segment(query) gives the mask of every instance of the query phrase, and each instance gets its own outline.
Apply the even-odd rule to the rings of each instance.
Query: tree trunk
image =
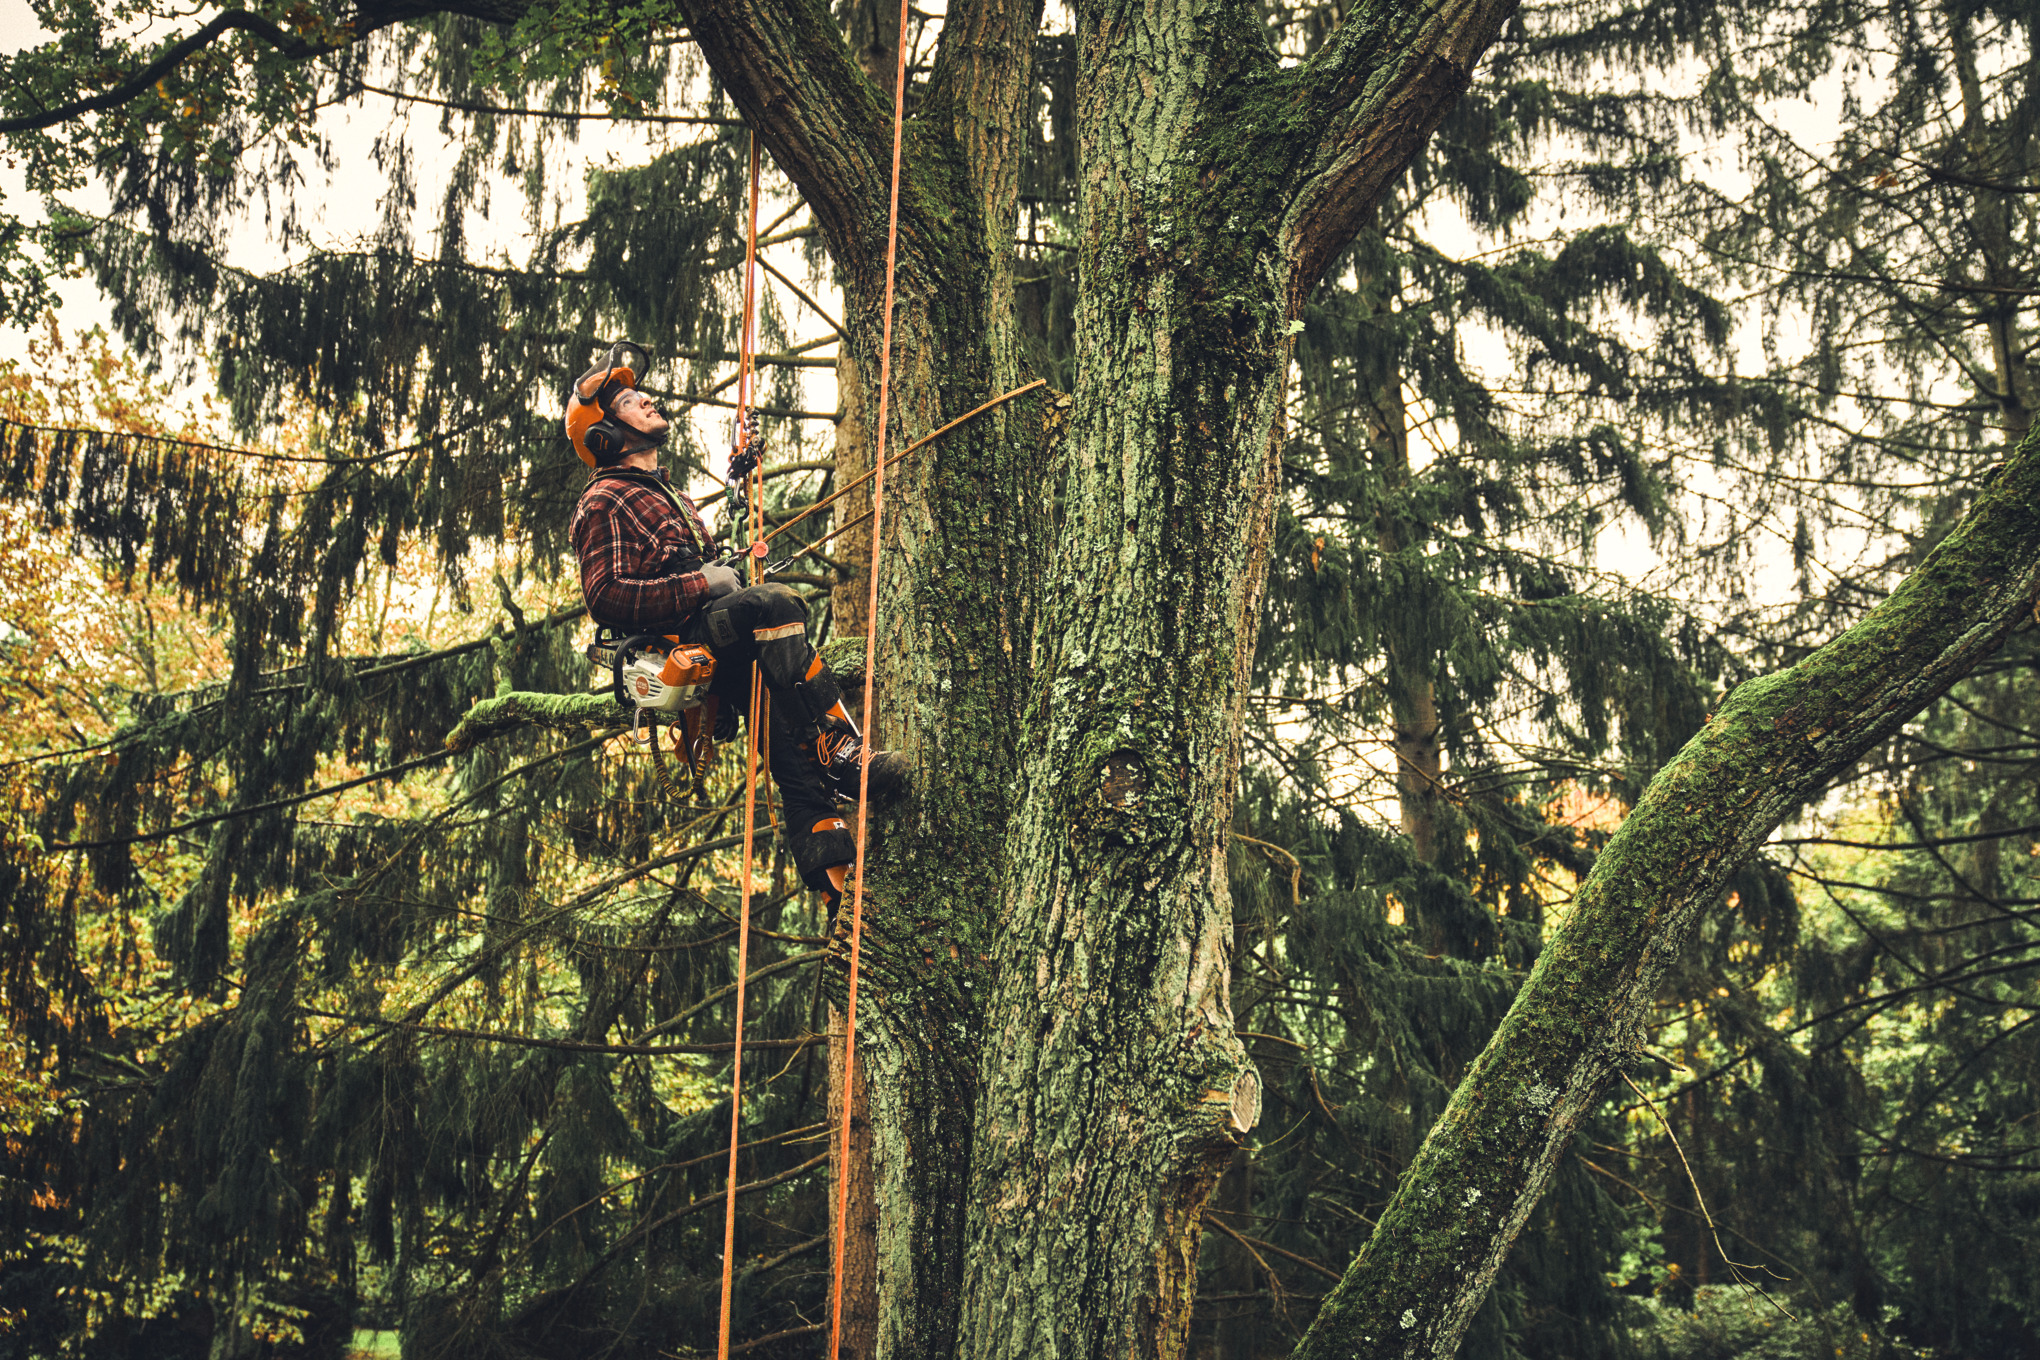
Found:
[[[831,527],[842,530],[829,546],[829,554],[849,567],[848,577],[832,587],[830,604],[833,635],[862,638],[867,633],[872,537],[868,516],[872,507],[872,485],[851,486],[871,469],[871,441],[864,419],[862,396],[868,392],[851,345],[841,344],[835,371],[845,413],[836,426],[834,487],[847,489],[831,510]]]
[[[1656,777],[1600,856],[1506,1016],[1431,1131],[1368,1242],[1323,1306],[1295,1359],[1452,1356],[1511,1244],[1578,1128],[1618,1069],[1634,1058],[1664,971],[1679,955],[1700,912],[1717,904],[1724,885],[1780,822],[1994,651],[2040,599],[2040,437],[2028,437],[1966,519],[1886,601],[1853,628],[1788,670],[1740,685],[1706,726]]]
[[[984,1048],[962,1331],[965,1352],[979,1356],[1175,1356],[1187,1339],[1203,1204],[1258,1108],[1258,1081],[1234,1032],[1229,999],[1231,912],[1225,867],[1246,669],[1251,660],[1276,469],[1277,418],[1289,344],[1284,262],[1206,231],[1209,212],[1267,213],[1272,185],[1250,179],[1232,204],[1211,202],[1213,149],[1202,142],[1236,73],[1188,55],[1202,41],[1225,43],[1223,16],[1185,6],[1166,12],[1102,10],[1080,24],[1079,159],[1087,169],[1075,329],[1080,378],[1056,491],[1061,510],[1040,638],[1023,797],[1006,853],[1005,936]],[[1142,99],[1128,99],[1127,71],[1151,81]]]
[[[1418,862],[1435,864],[1438,851],[1438,825],[1443,773],[1440,723],[1436,703],[1436,649],[1432,641],[1433,627],[1422,602],[1406,600],[1383,621],[1386,676],[1396,759],[1400,825]],[[1376,543],[1390,560],[1411,550],[1398,498],[1406,494],[1410,478],[1407,413],[1398,369],[1393,365],[1375,398],[1369,422],[1370,451],[1388,497],[1380,512]],[[1433,921],[1412,921],[1430,953],[1446,952],[1444,934]]]
[[[1192,0],[1160,12],[1118,0],[1079,7],[1079,157],[1084,185],[1075,399],[1016,401],[919,453],[888,477],[873,566],[881,603],[866,625],[886,706],[886,740],[915,770],[908,795],[873,814],[857,1054],[868,1072],[877,1209],[878,1352],[885,1356],[1175,1356],[1189,1324],[1201,1207],[1260,1101],[1227,1004],[1231,925],[1224,859],[1277,466],[1278,415],[1291,334],[1305,292],[1453,101],[1511,4],[1471,0],[1352,23],[1304,67],[1279,68],[1256,10],[1232,0]],[[888,449],[1020,382],[1011,244],[1040,6],[1033,0],[961,0],[948,8],[934,70],[905,131]],[[684,0],[700,50],[813,210],[845,286],[853,410],[875,455],[891,111],[816,0]]]
[[[877,1353],[878,1321],[877,1257],[877,1209],[872,1165],[873,1145],[869,1106],[869,1080],[866,1070],[858,1067],[847,1091],[850,1117],[850,1156],[845,1166],[838,1131],[844,1118],[845,1088],[836,1077],[843,1071],[844,1012],[832,1005],[829,1010],[829,1117],[832,1128],[830,1146],[833,1181],[830,1203],[831,1232],[844,1243],[843,1256],[834,1267],[842,1272],[843,1320],[839,1356],[844,1360],[868,1360]],[[847,1229],[838,1229],[839,1206],[848,1203]],[[842,1193],[847,1178],[847,1197]]]
[[[2027,363],[2027,353],[2017,330],[2023,306],[2023,280],[2016,265],[2020,249],[2013,239],[2010,197],[2000,190],[1973,188],[1973,206],[1968,224],[1970,237],[1981,258],[1980,284],[2000,294],[1988,304],[1983,324],[1989,340],[1997,391],[1984,393],[2000,407],[2008,447],[2022,441],[2031,428],[2031,411],[2019,381]],[[1974,169],[1967,158],[1973,147],[1987,140],[1985,103],[1971,18],[1965,13],[1952,17],[1949,34],[1964,115],[1962,135],[1951,144],[1950,157],[1963,172]]]

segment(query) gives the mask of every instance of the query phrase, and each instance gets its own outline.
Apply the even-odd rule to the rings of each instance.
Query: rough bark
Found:
[[[1279,69],[1252,7],[1215,0],[1167,5],[1093,4],[1077,11],[1081,287],[1075,317],[1080,380],[1055,490],[1059,513],[1037,651],[1025,785],[1009,838],[999,960],[982,1059],[962,1328],[963,1350],[981,1356],[1172,1356],[1187,1337],[1201,1211],[1241,1132],[1258,1112],[1258,1081],[1234,1035],[1228,993],[1231,924],[1224,856],[1278,461],[1282,391],[1296,306],[1456,93],[1507,6],[1362,11],[1334,53],[1290,72]]]
[[[1450,1356],[1570,1140],[1620,1065],[1640,1056],[1640,1036],[1664,971],[1680,954],[1695,921],[1778,824],[1998,647],[2040,599],[2040,438],[2029,437],[1963,522],[1888,599],[1857,625],[1788,670],[1743,684],[1655,779],[1601,855],[1507,1015],[1430,1133],[1367,1244],[1321,1309],[1295,1360]]]
[[[843,403],[844,417],[836,424],[835,485],[849,489],[832,509],[832,526],[848,526],[831,543],[829,553],[848,568],[848,575],[831,589],[832,632],[836,635],[863,638],[868,628],[868,600],[872,539],[868,515],[872,509],[871,484],[851,485],[871,469],[870,437],[864,423],[862,401],[852,400]],[[847,395],[866,391],[854,352],[847,344],[840,349],[836,367],[839,393]],[[861,648],[857,660],[862,665]]]
[[[836,1233],[839,1206],[847,1202],[849,1208],[843,1262],[843,1323],[839,1360],[867,1360],[876,1354],[879,1325],[877,1278],[877,1203],[875,1189],[868,1071],[857,1068],[848,1093],[851,1122],[850,1156],[847,1168],[842,1164],[841,1142],[832,1135],[830,1145],[832,1180],[830,1207],[832,1235]],[[829,1050],[829,1116],[832,1128],[840,1128],[844,1113],[845,1090],[836,1077],[842,1070],[844,1011],[831,1005],[828,1020]],[[847,1175],[847,1198],[838,1192]]]

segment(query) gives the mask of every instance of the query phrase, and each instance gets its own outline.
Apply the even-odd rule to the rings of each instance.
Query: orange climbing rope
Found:
[[[796,516],[768,532],[764,537],[769,541],[798,524],[806,518],[828,507],[889,467],[976,417],[1013,399],[1047,385],[1046,378],[1034,380],[991,399],[955,418],[913,443],[872,471],[861,475],[833,494],[805,508]],[[868,515],[841,527],[806,547],[816,547],[862,522]]]
[[[747,723],[744,835],[737,958],[729,1152],[718,1339],[718,1360],[728,1360],[730,1352],[736,1201],[742,1089],[742,1070],[750,914],[753,880],[760,731],[764,700],[759,669],[754,662]],[[742,454],[749,440],[747,416],[750,399],[755,335],[756,252],[760,173],[759,147],[753,131],[749,151],[749,209],[743,318],[740,334],[737,453]],[[750,541],[757,542],[762,523],[762,478],[755,469],[745,474],[753,480],[753,493],[748,497],[751,523]],[[762,576],[763,558],[753,555],[750,562],[754,580]]]
[[[832,1284],[830,1360],[840,1356],[852,1114],[858,989],[861,947],[861,920],[873,713],[875,649],[878,619],[878,550],[882,542],[884,479],[889,406],[891,351],[900,177],[910,0],[900,0],[895,85],[891,176],[878,407],[872,493],[872,560],[870,568],[861,731],[865,734],[860,765],[855,856],[851,889],[851,933],[840,1087],[842,1123],[837,1173],[837,1210]]]
[[[873,470],[769,533],[764,528],[761,467],[752,469],[748,505],[751,579],[755,583],[763,580],[767,542],[868,480],[872,481],[872,511],[819,540],[825,542],[868,518],[873,524],[873,559],[869,574],[862,731],[867,735],[859,776],[855,855],[850,888],[851,930],[842,1060],[838,1082],[843,1111],[838,1164],[829,1356],[839,1355],[841,1343],[856,1024],[861,957],[863,886],[873,707],[878,584],[885,473],[889,466],[979,415],[1046,384],[1041,379],[997,396],[914,442],[889,460],[886,456],[907,47],[901,41],[897,55],[876,452]],[[734,1263],[735,1205],[741,1113],[743,1039],[761,725],[769,702],[754,664],[747,727],[744,842],[735,1006],[730,1138],[718,1346],[718,1360],[729,1359]],[[749,145],[750,196],[737,400],[739,454],[749,442],[747,417],[753,394],[760,155],[754,132]],[[901,0],[900,34],[907,33],[910,0]]]

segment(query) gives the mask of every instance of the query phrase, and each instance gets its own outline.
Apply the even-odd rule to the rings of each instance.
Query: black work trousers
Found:
[[[820,767],[815,740],[818,723],[838,695],[827,679],[809,676],[816,654],[806,635],[808,610],[796,592],[784,585],[764,584],[737,590],[707,605],[688,623],[681,640],[706,646],[717,661],[710,691],[724,707],[737,714],[748,714],[753,667],[757,668],[769,696],[769,769],[781,796],[783,825],[798,873],[811,888],[828,888],[827,868],[854,862],[856,846]]]

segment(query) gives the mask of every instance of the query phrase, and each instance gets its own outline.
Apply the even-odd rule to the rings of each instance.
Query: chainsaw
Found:
[[[605,627],[586,651],[591,663],[610,667],[612,692],[617,702],[633,710],[632,737],[648,726],[656,776],[671,794],[687,796],[668,774],[655,728],[661,721],[676,728],[675,747],[683,768],[698,790],[714,762],[718,697],[708,691],[716,660],[705,646],[681,643],[672,636],[641,634],[622,637]]]

